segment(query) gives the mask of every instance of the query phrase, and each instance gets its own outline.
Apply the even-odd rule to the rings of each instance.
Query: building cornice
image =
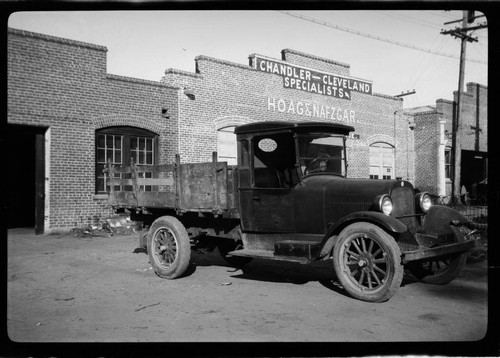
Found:
[[[245,65],[225,60],[223,60],[211,57],[204,55],[200,55],[196,57],[195,56],[195,61],[203,60],[207,61],[226,65],[243,69],[252,70],[257,71],[252,67]]]
[[[190,72],[188,71],[180,70],[172,68],[167,68],[164,73],[166,75],[170,74],[186,76],[197,78],[202,78],[203,76],[197,73]]]
[[[12,28],[8,28],[8,33],[10,34],[28,37],[39,39],[47,41],[55,42],[64,44],[78,47],[82,47],[100,51],[106,52],[108,51],[107,47],[99,45],[69,39],[48,35],[18,29]]]
[[[178,87],[171,86],[160,82],[150,80],[135,78],[123,76],[112,74],[106,74],[106,78],[112,80],[127,82],[132,83],[136,83],[146,85],[154,86],[172,89],[177,90],[180,88]]]
[[[298,55],[315,60],[321,61],[327,63],[345,67],[350,69],[350,65],[346,63],[344,63],[329,59],[317,56],[302,52],[291,49],[284,49],[280,52],[282,52],[282,54],[288,53]]]

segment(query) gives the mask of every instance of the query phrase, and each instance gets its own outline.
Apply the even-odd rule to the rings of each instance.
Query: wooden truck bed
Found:
[[[208,212],[218,215],[222,214],[229,217],[238,217],[238,204],[236,167],[228,166],[226,162],[218,162],[214,152],[213,162],[180,164],[180,155],[176,155],[174,164],[159,165],[155,166],[143,165],[117,166],[109,164],[106,170],[109,181],[109,202],[113,207],[134,209],[141,208],[174,209],[179,213],[188,212]]]

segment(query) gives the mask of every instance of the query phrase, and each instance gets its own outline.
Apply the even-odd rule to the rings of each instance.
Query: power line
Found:
[[[442,53],[419,47],[413,45],[387,39],[376,36],[336,25],[330,24],[324,21],[321,21],[301,15],[296,14],[285,11],[277,10],[280,12],[292,17],[294,17],[328,27],[332,28],[349,33],[365,37],[399,46],[415,50],[432,54],[451,58],[456,59],[460,59],[459,57],[452,55]],[[488,63],[484,61],[471,59],[467,59],[468,62],[472,62],[484,64]]]
[[[381,14],[386,16],[405,21],[406,22],[411,22],[416,24],[420,26],[432,28],[436,29],[440,29],[442,28],[434,24],[426,21],[402,14],[398,12],[397,12],[392,11],[388,13],[382,12]]]
[[[454,15],[450,14],[446,14],[445,12],[441,12],[437,13],[434,11],[422,11],[425,13],[442,18],[451,19],[455,19],[456,17]]]

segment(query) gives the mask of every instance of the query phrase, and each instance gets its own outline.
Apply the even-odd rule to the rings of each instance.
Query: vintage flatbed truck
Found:
[[[464,268],[467,252],[475,246],[474,225],[467,219],[449,207],[431,205],[430,194],[416,191],[410,182],[402,180],[347,179],[346,138],[355,128],[341,124],[314,122],[295,123],[274,121],[242,125],[235,129],[237,140],[237,166],[217,161],[217,154],[213,152],[213,161],[206,163],[182,163],[178,154],[172,164],[153,166],[132,165],[127,167],[108,165],[109,202],[118,211],[127,209],[134,221],[142,221],[148,229],[140,236],[140,243],[146,248],[155,273],[162,278],[173,279],[182,276],[188,267],[192,248],[204,246],[218,249],[228,262],[240,266],[255,258],[297,262],[306,264],[318,260],[332,260],[335,274],[347,293],[357,299],[373,302],[387,301],[400,288],[405,268],[424,282],[444,285],[456,278]]]

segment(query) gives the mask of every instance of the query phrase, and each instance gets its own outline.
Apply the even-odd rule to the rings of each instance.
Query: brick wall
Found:
[[[86,224],[111,213],[105,196],[94,195],[95,157],[95,130],[101,128],[126,125],[147,129],[159,135],[159,163],[170,163],[178,151],[183,162],[211,161],[213,151],[217,151],[217,128],[267,120],[304,121],[324,121],[348,124],[355,127],[355,136],[348,140],[349,176],[367,178],[369,174],[369,146],[379,141],[386,142],[396,147],[396,175],[413,180],[413,132],[408,131],[407,121],[402,113],[402,100],[391,96],[351,92],[351,100],[342,99],[285,88],[281,76],[259,71],[252,67],[253,56],[248,66],[204,56],[195,57],[195,73],[168,68],[160,82],[130,78],[106,73],[106,47],[17,30],[9,29],[8,50],[8,123],[42,126],[50,129],[47,184],[50,189],[49,202],[49,230],[56,230]],[[350,74],[350,67],[342,63],[288,49],[282,51],[282,59],[293,64],[346,76]],[[162,109],[167,110],[168,119],[162,116]]]
[[[437,194],[438,178],[438,161],[439,133],[439,114],[434,110],[415,114],[415,154],[416,152],[415,167],[416,173],[415,186],[422,191],[427,191],[433,194]]]
[[[407,122],[402,116],[402,99],[375,93],[371,95],[351,91],[351,101],[282,87],[284,82],[280,76],[259,71],[253,68],[254,55],[250,55],[250,66],[243,65],[201,55],[196,58],[196,74],[168,69],[162,81],[166,84],[187,89],[194,94],[194,98],[181,94],[179,112],[179,134],[183,145],[180,149],[182,162],[211,161],[211,152],[217,150],[217,129],[226,126],[269,120],[300,121],[324,121],[344,123],[355,126],[356,139],[348,139],[349,176],[367,178],[369,174],[368,147],[379,140],[396,146],[396,175],[414,180],[413,155],[407,156],[406,150],[408,137],[410,152],[413,147],[413,133],[408,130]],[[350,66],[291,50],[284,50],[283,55],[288,62],[305,67],[348,75]],[[397,112],[396,131],[396,140],[394,140],[394,112]],[[306,105],[310,110],[310,115],[306,115]],[[315,114],[313,108],[320,109]],[[353,110],[354,118],[350,118]]]
[[[106,47],[13,29],[8,31],[8,123],[38,126],[50,128],[47,140],[50,144],[45,184],[49,187],[48,204],[48,226],[45,231],[56,231],[94,222],[111,213],[106,196],[95,196],[95,130],[109,126],[128,125],[150,130],[160,135],[161,147],[160,162],[174,157],[178,145],[177,130],[177,89],[160,83],[106,74]],[[161,116],[162,107],[169,108],[169,120]]]

